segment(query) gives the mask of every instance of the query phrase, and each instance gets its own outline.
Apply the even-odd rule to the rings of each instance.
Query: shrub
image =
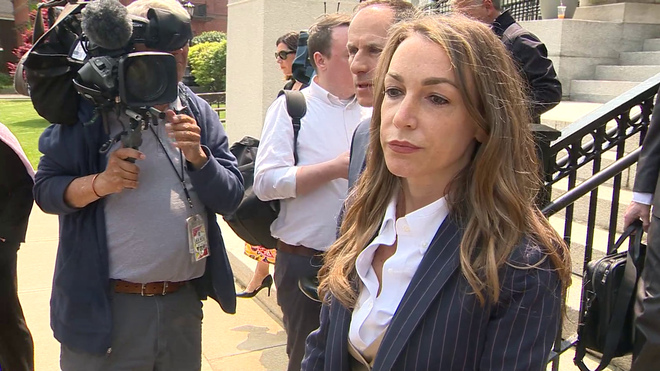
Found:
[[[1,73],[0,74],[0,89],[4,88],[8,88],[13,86],[13,78],[7,74]]]
[[[207,31],[197,36],[192,39],[190,45],[192,46],[208,42],[221,42],[226,40],[226,34],[222,32],[216,31]]]
[[[189,61],[191,68],[191,72],[194,77],[197,84],[212,91],[224,91],[226,78],[226,40],[219,42],[207,42],[195,45],[190,48],[189,55]]]

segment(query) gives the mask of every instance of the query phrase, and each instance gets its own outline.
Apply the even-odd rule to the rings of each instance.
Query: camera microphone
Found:
[[[82,30],[90,42],[106,50],[114,50],[123,48],[129,43],[133,30],[132,20],[129,18],[127,9],[118,0],[96,0],[87,4],[81,13],[82,17]]]

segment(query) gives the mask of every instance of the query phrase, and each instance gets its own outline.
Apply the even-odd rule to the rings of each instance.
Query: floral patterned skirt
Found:
[[[245,242],[245,255],[255,260],[260,261],[267,262],[265,263],[275,264],[276,256],[276,249],[268,249],[262,246],[253,246]]]

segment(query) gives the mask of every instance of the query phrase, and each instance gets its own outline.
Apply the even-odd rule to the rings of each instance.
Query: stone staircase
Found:
[[[660,38],[654,38],[645,40],[641,51],[627,52],[621,52],[619,58],[618,65],[600,65],[596,67],[595,76],[595,80],[572,80],[570,90],[570,99],[573,101],[605,103],[635,86],[639,83],[655,75],[660,72]]]

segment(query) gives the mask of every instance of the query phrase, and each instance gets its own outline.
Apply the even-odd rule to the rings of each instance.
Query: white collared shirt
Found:
[[[348,184],[346,179],[336,179],[307,194],[297,197],[296,192],[296,177],[297,167],[316,164],[331,160],[349,150],[353,131],[362,120],[371,115],[371,109],[361,107],[354,98],[347,102],[339,99],[313,81],[309,87],[301,91],[305,96],[307,108],[306,114],[301,120],[301,127],[297,142],[298,164],[294,166],[293,145],[293,130],[290,116],[288,115],[284,96],[279,97],[269,108],[267,113],[255,165],[254,193],[262,200],[281,199],[279,216],[271,226],[271,234],[286,243],[293,245],[301,245],[324,252],[335,240],[336,219],[347,193]]]
[[[422,208],[396,219],[397,196],[394,196],[386,211],[379,233],[374,239],[358,256],[356,262],[356,270],[363,284],[353,313],[349,331],[349,340],[367,359],[372,359],[376,354],[364,354],[365,350],[387,329],[422,259],[440,226],[448,214],[448,208],[444,197]],[[382,290],[378,296],[379,283],[372,264],[376,250],[381,245],[392,246],[396,241],[397,245],[395,253],[385,261],[382,272]]]

